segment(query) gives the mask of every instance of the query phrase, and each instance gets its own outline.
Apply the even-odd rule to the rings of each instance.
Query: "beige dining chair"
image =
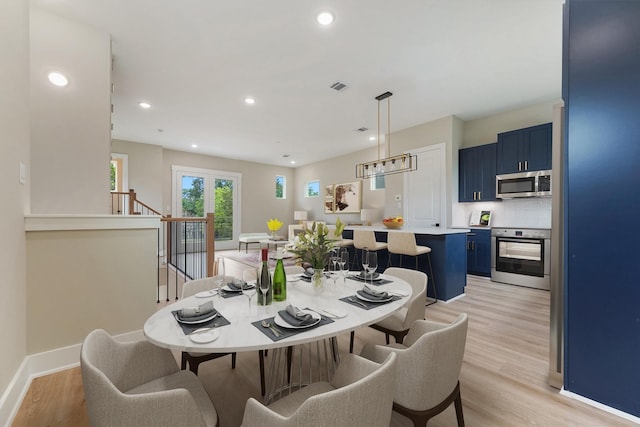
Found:
[[[121,343],[114,340],[105,330],[97,329],[88,334],[81,347],[80,359],[83,388],[90,425],[94,427],[118,426],[125,427],[151,426],[158,427],[172,427],[180,425],[195,427],[214,427],[218,425],[218,414],[206,391],[195,374],[189,371],[179,370],[174,357],[170,350],[160,348],[146,341]]]
[[[417,320],[410,329],[404,344],[395,344],[388,346],[366,344],[360,355],[374,361],[386,360],[390,353],[398,354],[398,365],[395,386],[393,411],[412,420],[414,426],[425,427],[429,419],[437,415],[454,403],[458,426],[464,427],[464,420],[460,390],[459,377],[465,348],[468,324],[467,313],[462,313],[451,324],[447,324],[423,320]]]
[[[391,415],[395,380],[396,358],[395,354],[391,354],[379,363],[370,361],[355,355],[347,355],[342,357],[336,372],[330,382],[316,382],[294,392],[267,406],[252,398],[247,401],[242,422],[242,427],[285,427],[289,426],[322,427],[352,427],[357,426],[378,427],[389,426]]]
[[[182,352],[181,357],[181,369],[186,369],[187,365],[192,372],[197,375],[199,366],[201,363],[231,354],[232,362],[232,369],[235,369],[236,365],[236,353],[208,353]],[[187,298],[200,292],[215,289],[217,289],[216,281],[221,278],[225,284],[225,278],[231,279],[227,276],[214,276],[205,278],[197,279],[185,282],[182,289],[182,299]]]
[[[384,274],[390,276],[399,278],[409,283],[412,289],[412,294],[403,307],[396,311],[388,317],[374,324],[370,325],[370,327],[385,333],[386,343],[389,344],[389,336],[393,335],[396,343],[402,343],[414,322],[420,319],[424,319],[424,303],[428,278],[426,274],[420,271],[394,267],[385,269]],[[350,333],[350,352],[353,352],[353,348],[355,335],[355,330]]]
[[[352,265],[352,269],[357,270],[362,267],[358,264],[358,250],[362,251],[362,249],[367,248],[370,250],[375,251],[387,249],[387,243],[377,241],[373,230],[366,230],[354,229],[353,234],[353,243],[355,250],[355,254],[354,259]]]
[[[418,260],[420,255],[426,255],[429,267],[429,276],[434,294],[434,300],[427,305],[437,302],[437,294],[431,260],[431,254],[432,250],[430,247],[426,246],[417,245],[415,234],[410,232],[390,231],[387,235],[387,248],[389,253],[387,266],[392,266],[392,255],[399,255],[399,267],[402,267],[402,263],[403,255],[415,257],[415,270],[418,270]]]

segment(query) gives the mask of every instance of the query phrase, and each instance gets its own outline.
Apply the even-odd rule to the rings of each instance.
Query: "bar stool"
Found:
[[[389,251],[388,262],[387,266],[391,266],[392,253],[400,256],[400,262],[399,266],[402,267],[402,255],[413,256],[415,259],[415,270],[418,270],[418,256],[427,254],[429,269],[429,281],[432,285],[434,296],[434,301],[427,304],[427,306],[437,302],[437,293],[433,273],[431,260],[430,256],[431,248],[427,246],[421,246],[417,245],[415,235],[414,233],[404,232],[389,231],[387,237],[388,253]]]
[[[376,251],[384,249],[387,249],[387,243],[381,242],[376,241],[375,233],[371,230],[362,230],[354,229],[353,234],[353,243],[355,250],[355,254],[353,262],[350,269],[354,270],[359,269],[358,260],[358,250],[362,250],[363,248],[367,248],[370,250]]]

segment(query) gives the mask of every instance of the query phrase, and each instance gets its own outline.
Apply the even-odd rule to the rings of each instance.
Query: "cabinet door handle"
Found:
[[[481,192],[478,192],[478,200],[482,200],[481,197]]]
[[[520,160],[518,163],[518,170],[521,171],[522,171],[522,163]]]
[[[527,171],[528,169],[528,161],[524,161],[524,170]]]
[[[474,190],[473,195],[473,199],[475,202],[476,198],[476,193]]]

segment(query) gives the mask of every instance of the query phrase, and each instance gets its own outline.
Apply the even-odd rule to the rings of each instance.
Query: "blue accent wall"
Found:
[[[636,416],[640,416],[640,276],[636,268],[640,262],[640,131],[640,0],[568,0],[565,8],[563,90],[566,106],[566,129],[565,150],[567,166],[565,173],[567,219],[565,226],[567,241],[566,255],[565,342],[565,389]]]

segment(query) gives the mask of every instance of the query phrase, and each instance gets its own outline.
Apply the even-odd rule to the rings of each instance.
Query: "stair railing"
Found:
[[[205,218],[188,217],[184,218],[174,218],[170,216],[165,216],[161,220],[164,236],[164,257],[164,261],[168,267],[172,266],[173,272],[167,267],[165,281],[167,288],[165,301],[169,301],[169,294],[170,282],[173,281],[175,299],[178,299],[178,286],[185,281],[214,276],[214,260],[215,246],[214,213],[207,213]],[[160,290],[161,282],[159,265],[158,274],[158,303],[160,300]],[[158,237],[159,254],[161,241]]]
[[[214,225],[214,213],[209,213],[203,218],[188,217],[184,218],[173,218],[169,215],[163,215],[159,212],[138,199],[135,190],[131,189],[127,192],[111,192],[111,214],[116,215],[156,215],[161,216],[161,225],[158,230],[157,245],[158,257],[157,280],[157,302],[160,302],[160,288],[166,284],[166,301],[169,301],[170,283],[174,285],[175,299],[178,299],[178,287],[184,281],[213,276],[214,272],[214,254],[215,248]],[[161,277],[161,273],[164,268],[166,277]]]

